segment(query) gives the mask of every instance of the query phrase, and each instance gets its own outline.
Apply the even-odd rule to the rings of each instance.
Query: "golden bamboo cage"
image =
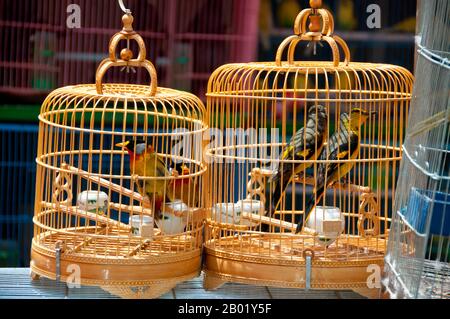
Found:
[[[41,107],[40,118],[34,225],[30,267],[34,280],[42,276],[73,284],[95,285],[122,297],[156,297],[173,288],[178,282],[198,276],[201,268],[202,233],[205,214],[200,196],[202,177],[206,170],[201,158],[202,136],[206,128],[204,104],[195,96],[185,92],[157,86],[157,73],[152,63],[146,59],[146,50],[143,38],[132,29],[133,16],[129,12],[122,16],[123,29],[112,37],[109,46],[109,57],[101,62],[96,73],[96,83],[67,86],[51,92]],[[101,83],[105,72],[112,67],[121,67],[125,69],[145,68],[150,76],[150,85]],[[139,49],[138,57],[134,59],[130,44],[136,44]],[[130,144],[133,140],[132,153],[116,146]],[[117,56],[119,43],[124,47]]]
[[[294,35],[287,37],[278,48],[275,62],[228,64],[218,68],[210,77],[207,94],[207,116],[211,134],[211,140],[205,152],[207,165],[205,204],[209,211],[205,234],[204,285],[206,289],[216,289],[226,282],[235,282],[258,285],[312,289],[350,289],[369,297],[377,297],[393,206],[392,200],[402,153],[401,148],[412,90],[413,76],[408,70],[395,65],[350,62],[350,49],[343,39],[334,34],[333,14],[321,7],[321,1],[312,0],[310,8],[301,11],[295,20]],[[326,121],[323,145],[316,140],[313,150],[317,157],[300,156],[284,160],[278,155],[286,149],[292,135],[307,124],[309,109],[318,105],[325,107]],[[344,133],[341,118],[345,112],[351,119],[353,109],[369,114],[377,113],[356,129],[355,134],[359,140],[359,147],[352,157],[350,151],[341,156],[321,155],[331,146],[330,137]],[[327,185],[327,190],[309,219],[305,218],[304,209],[309,199],[314,198],[318,180],[331,167],[349,167],[349,171]],[[295,61],[295,48],[301,41],[315,45],[325,41],[331,49],[333,61]],[[268,213],[267,203],[272,200],[273,178],[284,167],[290,168],[291,176],[286,175],[288,186],[272,213]],[[296,235],[296,224],[303,221],[302,231]],[[317,133],[319,127],[317,121],[312,129]],[[287,61],[282,60],[287,48]]]

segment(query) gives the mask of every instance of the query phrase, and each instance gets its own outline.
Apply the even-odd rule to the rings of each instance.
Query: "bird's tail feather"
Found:
[[[316,188],[316,191],[310,199],[305,206],[304,213],[304,218],[301,218],[297,225],[296,232],[297,233],[298,233],[302,230],[303,226],[303,221],[305,221],[306,222],[311,212],[320,201],[322,198],[325,192],[325,187],[321,186],[323,187],[320,187]]]
[[[279,184],[278,173],[276,176],[272,178],[268,178],[265,185],[265,207],[266,215],[270,217],[272,217],[274,211],[274,207],[273,207],[276,194],[278,192]]]
[[[281,184],[280,186],[281,182],[280,180],[277,184],[277,188],[275,190],[273,199],[275,200],[274,210],[275,210],[281,205],[282,199],[282,198],[285,194],[285,192],[289,183],[290,183],[290,178],[286,176],[284,176],[282,186]]]
[[[273,212],[273,197],[272,193],[273,187],[274,184],[276,188],[276,182],[274,182],[272,178],[266,179],[264,195],[265,193],[265,211],[267,216],[271,217]],[[269,232],[270,228],[269,225],[262,223],[260,227],[260,231],[265,232]]]
[[[264,189],[265,201],[265,208],[266,212],[268,212],[270,207],[270,199],[271,201],[270,194],[270,187],[271,183],[270,180],[267,180],[265,183]]]
[[[275,211],[279,206],[281,202],[283,195],[290,181],[289,178],[284,178],[281,186],[281,179],[276,179],[271,182],[268,182],[266,183],[265,194],[266,199],[265,206],[267,212],[267,216],[272,217]],[[272,182],[273,186],[271,190],[270,186]],[[270,192],[273,190],[273,193]]]

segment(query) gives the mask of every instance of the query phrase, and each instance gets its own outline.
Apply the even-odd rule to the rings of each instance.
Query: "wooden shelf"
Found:
[[[350,291],[314,290],[306,291],[302,289],[297,289],[266,287],[261,287],[230,283],[217,290],[211,291],[206,291],[203,287],[203,273],[200,276],[188,281],[181,283],[173,289],[159,298],[164,299],[184,299],[188,298],[203,299],[221,299],[254,298],[267,299],[292,298],[301,299],[305,298],[326,299],[346,299],[363,298],[362,296]],[[116,299],[117,297],[103,290],[99,287],[82,286],[80,288],[66,289],[66,284],[43,278],[34,281],[30,280],[30,272],[29,268],[0,268],[0,298],[61,298],[76,299]]]

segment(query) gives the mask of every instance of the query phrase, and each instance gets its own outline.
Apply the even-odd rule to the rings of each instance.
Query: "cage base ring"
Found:
[[[77,256],[76,261],[63,255],[60,261],[61,269],[61,273],[60,280],[64,282],[73,282],[73,265],[79,266],[80,284],[82,285],[108,287],[110,292],[124,298],[154,298],[160,296],[174,287],[177,283],[197,277],[199,274],[201,262],[201,253],[200,248],[183,253],[177,253],[172,256],[164,256],[160,258],[165,262],[160,264],[157,257],[150,259],[147,264],[145,260],[140,259],[133,263],[132,259],[118,258],[110,262],[96,263],[92,257],[88,258]],[[56,278],[56,257],[46,253],[33,243],[31,253],[31,261],[30,266],[31,272],[35,277],[40,276],[55,280]],[[132,294],[132,290],[127,289],[131,287],[151,287],[146,293],[138,293]],[[120,295],[118,291],[124,291]]]
[[[284,288],[295,288],[305,289],[305,274],[306,268],[301,265],[267,264],[255,262],[244,261],[232,258],[220,256],[207,249],[205,256],[205,265],[204,270],[205,274],[204,283],[204,288],[208,290],[218,289],[227,282],[261,286],[266,286]],[[377,298],[381,292],[379,288],[368,288],[367,283],[367,278],[371,273],[367,271],[369,265],[377,264],[382,270],[384,261],[382,257],[377,258],[358,263],[351,266],[344,264],[334,263],[333,267],[325,267],[313,264],[311,271],[311,290],[352,290],[359,294],[369,298]]]

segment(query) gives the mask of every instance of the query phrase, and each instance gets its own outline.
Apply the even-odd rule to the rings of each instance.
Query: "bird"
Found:
[[[280,158],[282,161],[291,160],[302,161],[315,160],[321,152],[328,133],[328,124],[327,107],[320,105],[314,105],[308,109],[306,125],[295,133],[287,146],[283,151]],[[295,176],[305,172],[305,171],[313,163],[303,163],[299,162],[294,164],[288,163],[281,163],[275,175],[269,178],[265,188],[266,206],[266,210],[271,218],[273,213],[277,208],[286,189],[289,184]],[[273,195],[269,194],[273,191]]]
[[[301,232],[303,225],[303,220],[307,220],[311,212],[320,201],[324,195],[328,187],[330,187],[350,172],[354,165],[354,161],[334,162],[338,160],[353,160],[357,158],[359,154],[360,144],[360,128],[370,117],[376,114],[376,112],[369,112],[354,106],[349,113],[342,113],[340,116],[340,129],[336,130],[327,142],[327,144],[318,158],[321,161],[332,161],[318,164],[318,171],[316,179],[316,186],[311,197],[305,206],[304,213],[304,217],[297,223],[296,233]]]
[[[190,174],[190,170],[188,166],[182,163],[177,163],[171,171],[171,175],[175,177],[175,179],[170,180],[168,188],[174,199],[178,199],[190,207],[197,207],[199,199],[199,189],[197,179],[191,178],[193,177],[177,178],[180,176],[186,176]]]
[[[121,143],[117,143],[115,147],[121,147],[126,150],[130,158],[130,174],[142,177],[169,177],[170,175],[163,158],[155,151],[153,145],[146,143],[144,139],[140,138],[126,140]],[[134,179],[139,193],[149,201],[149,206],[154,210],[154,219],[162,219],[162,214],[161,209],[163,203],[172,201],[173,195],[171,191],[167,187],[167,181],[163,179],[151,180],[144,180]]]

